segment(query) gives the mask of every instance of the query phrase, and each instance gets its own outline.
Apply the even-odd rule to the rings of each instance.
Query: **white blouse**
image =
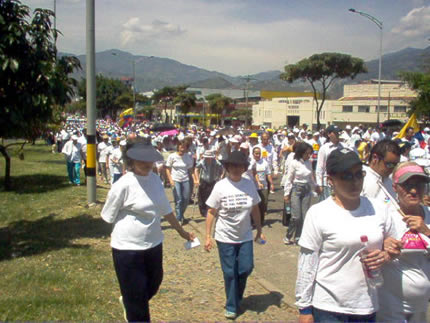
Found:
[[[291,192],[292,187],[294,183],[304,183],[302,184],[309,183],[313,190],[316,184],[312,174],[312,166],[310,161],[308,160],[305,161],[302,159],[299,160],[293,159],[289,166],[286,181],[285,180],[284,196],[288,196]]]

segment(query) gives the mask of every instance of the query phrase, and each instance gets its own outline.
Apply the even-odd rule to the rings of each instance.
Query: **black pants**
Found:
[[[206,201],[209,197],[211,193],[216,182],[209,183],[204,181],[200,181],[200,184],[198,190],[198,202],[200,214],[205,217],[207,216],[208,206],[206,205]]]
[[[127,315],[128,321],[135,322],[135,321],[150,322],[149,300],[156,294],[163,279],[162,254],[162,243],[153,248],[145,250],[120,250],[112,248],[113,261]]]

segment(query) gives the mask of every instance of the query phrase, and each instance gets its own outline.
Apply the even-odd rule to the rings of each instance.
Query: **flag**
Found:
[[[420,130],[419,126],[417,122],[415,113],[413,113],[410,117],[408,121],[403,127],[399,133],[395,138],[396,139],[400,139],[405,137],[407,128],[411,127],[414,129],[414,133],[416,134],[419,133],[420,135]]]
[[[133,108],[130,108],[125,110],[120,114],[119,118],[119,122],[118,123],[120,127],[127,126],[133,119],[133,115],[134,113]]]

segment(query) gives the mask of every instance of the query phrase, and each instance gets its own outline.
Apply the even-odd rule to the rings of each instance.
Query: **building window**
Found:
[[[370,111],[370,106],[365,105],[363,106],[358,106],[358,112],[362,112],[369,113]]]
[[[291,109],[299,109],[299,106],[297,105],[289,105],[288,108]]]
[[[406,106],[394,106],[394,112],[399,113],[406,113]]]
[[[353,106],[351,105],[344,105],[346,106],[342,106],[342,112],[346,113],[351,112],[353,112]]]
[[[386,106],[379,106],[379,110],[380,112],[384,112],[384,113],[388,111],[388,107]],[[377,111],[377,105],[375,108],[375,111]]]

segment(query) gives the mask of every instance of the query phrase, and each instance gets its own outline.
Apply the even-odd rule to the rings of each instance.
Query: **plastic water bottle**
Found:
[[[261,238],[259,238],[255,241],[259,244],[264,245],[266,242],[267,241]]]
[[[365,265],[363,263],[363,267],[369,286],[373,288],[377,288],[383,285],[383,278],[380,269],[375,270],[371,270],[367,269]],[[364,235],[360,237],[363,248],[360,254],[360,258],[365,259],[367,256],[372,250],[369,249],[368,242],[368,236]]]

